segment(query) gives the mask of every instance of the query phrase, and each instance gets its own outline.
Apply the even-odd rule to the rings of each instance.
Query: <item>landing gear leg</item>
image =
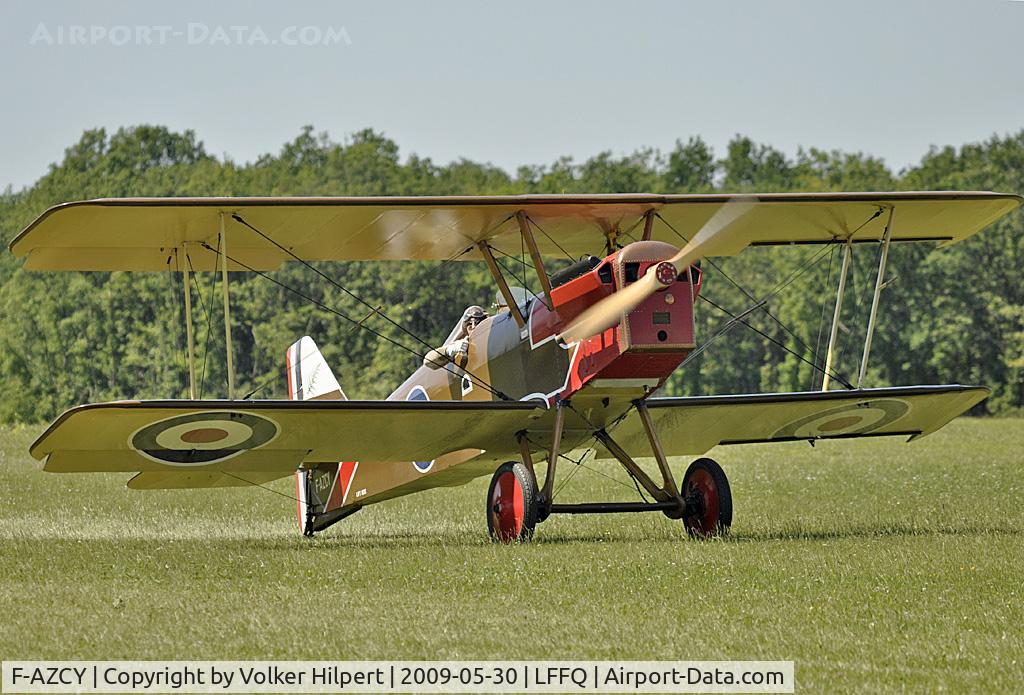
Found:
[[[559,400],[556,405],[555,418],[552,435],[552,440],[545,480],[543,488],[540,493],[540,512],[539,521],[543,521],[550,515],[552,506],[554,482],[564,425],[566,411],[569,406],[569,402]]]
[[[681,495],[676,483],[653,422],[645,402],[641,400],[635,403],[637,411],[643,425],[662,476],[662,484],[661,491],[669,498],[678,503],[675,508],[664,511],[665,515],[673,519],[682,518],[685,508],[685,502]]]

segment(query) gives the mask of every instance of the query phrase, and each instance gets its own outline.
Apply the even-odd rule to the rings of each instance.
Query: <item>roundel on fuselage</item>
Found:
[[[430,401],[429,397],[426,391],[422,386],[416,385],[411,390],[405,400],[412,401]],[[425,473],[429,471],[433,465],[434,461],[414,461],[413,464],[417,471],[421,473]]]

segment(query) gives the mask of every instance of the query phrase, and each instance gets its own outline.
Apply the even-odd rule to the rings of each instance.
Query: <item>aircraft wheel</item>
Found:
[[[509,543],[530,541],[538,518],[538,503],[539,493],[535,479],[523,464],[514,462],[506,462],[497,469],[493,476],[489,487],[487,499],[487,515],[489,535],[494,542]]]
[[[707,538],[727,534],[732,522],[732,504],[731,491],[726,474],[719,464],[710,458],[700,458],[691,463],[683,478],[681,492],[686,504],[683,520],[689,534],[697,538]]]

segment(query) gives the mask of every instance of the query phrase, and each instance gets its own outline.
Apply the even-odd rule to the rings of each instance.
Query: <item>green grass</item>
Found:
[[[1024,486],[1020,476],[1024,420],[960,420],[931,437],[908,445],[897,439],[727,447],[712,452],[731,476],[735,506],[733,533],[726,541],[687,541],[681,524],[654,514],[552,518],[541,526],[534,544],[500,548],[487,542],[483,514],[486,479],[461,488],[426,492],[366,509],[311,541],[297,537],[293,503],[264,491],[130,492],[119,475],[55,475],[41,473],[25,451],[38,428],[0,429],[0,657],[7,659],[461,659],[488,658],[666,659],[795,659],[798,691],[1011,691],[1024,683]],[[560,499],[635,499],[626,488],[583,469],[567,485]],[[290,481],[273,486],[288,495]],[[615,467],[600,470],[624,478]]]

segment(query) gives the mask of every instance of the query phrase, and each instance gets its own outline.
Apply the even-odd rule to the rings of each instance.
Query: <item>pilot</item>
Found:
[[[469,335],[487,316],[486,312],[480,307],[475,305],[467,308],[462,317],[458,329],[443,346],[429,351],[424,358],[424,365],[432,369],[440,369],[452,362],[460,368],[464,367],[468,358],[469,340]]]

